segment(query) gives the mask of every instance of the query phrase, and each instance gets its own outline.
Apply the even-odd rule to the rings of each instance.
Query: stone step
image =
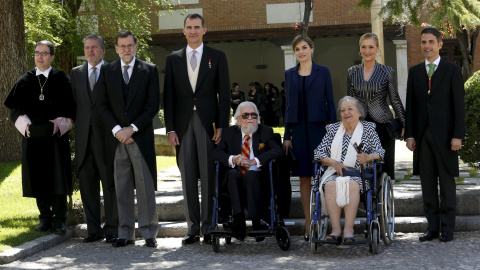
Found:
[[[425,218],[421,216],[410,216],[408,217],[396,217],[395,222],[395,232],[400,233],[423,232],[427,229],[427,222]],[[187,224],[183,221],[175,221],[165,222],[160,222],[160,228],[157,237],[182,237],[186,235],[187,231]],[[457,216],[455,231],[474,231],[480,229],[480,215],[473,215],[469,216]],[[298,218],[290,218],[285,220],[286,227],[291,235],[299,236],[305,234],[305,220]],[[79,224],[73,228],[73,237],[88,237],[87,228],[86,224]],[[365,226],[365,218],[361,217],[358,218],[354,227],[356,235],[363,233]],[[141,236],[138,230],[138,224],[136,224],[135,237],[141,237]],[[251,225],[247,220],[247,230]]]
[[[403,184],[401,185],[394,185],[395,207],[395,212],[396,216],[423,216],[422,195],[419,185],[411,184]],[[156,196],[157,210],[159,221],[172,221],[185,220],[184,202],[181,190],[177,189],[169,192],[159,191],[156,192]],[[457,185],[457,215],[480,215],[480,185]],[[289,218],[304,218],[299,192],[292,192],[292,197]],[[135,206],[135,213],[137,216],[137,210]],[[167,192],[169,195],[165,195]]]

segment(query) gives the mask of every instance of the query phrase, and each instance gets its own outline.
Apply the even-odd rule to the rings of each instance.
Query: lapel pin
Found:
[[[209,69],[211,69],[211,59],[209,59]]]

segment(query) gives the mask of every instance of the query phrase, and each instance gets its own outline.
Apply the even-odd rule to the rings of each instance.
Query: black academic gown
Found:
[[[55,195],[72,195],[72,182],[71,161],[68,132],[61,137],[59,133],[36,138],[22,138],[22,174],[23,196],[39,198]],[[73,118],[75,113],[75,104],[68,76],[62,71],[52,68],[46,82],[43,75],[39,76],[41,83],[45,83],[43,90],[44,100],[39,100],[40,87],[35,68],[26,73],[16,82],[4,103],[11,111],[11,119],[14,124],[18,117],[26,114],[34,125],[45,123],[58,117]]]

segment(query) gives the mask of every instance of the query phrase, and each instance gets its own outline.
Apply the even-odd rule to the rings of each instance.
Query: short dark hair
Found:
[[[256,84],[254,82],[250,82],[249,85],[250,86],[254,86]]]
[[[186,20],[189,19],[193,19],[198,18],[200,19],[202,23],[202,27],[205,27],[205,22],[203,16],[197,13],[192,13],[194,14],[189,14],[185,17],[184,22],[184,28],[186,24]]]
[[[100,45],[103,50],[105,50],[105,44],[104,40],[101,36],[94,34],[93,34],[86,36],[83,40],[83,44],[85,44],[86,40],[95,39],[93,40],[98,40]]]
[[[426,34],[433,34],[437,39],[438,43],[442,42],[442,36],[440,32],[435,28],[426,28],[422,30],[421,35]]]
[[[55,55],[55,48],[53,43],[49,41],[45,40],[44,40],[37,42],[35,45],[34,49],[38,48],[36,47],[40,45],[45,45],[49,47],[50,51],[50,55]]]
[[[121,30],[117,35],[115,39],[115,45],[118,45],[118,39],[121,38],[125,38],[129,36],[132,36],[134,40],[134,43],[137,44],[137,39],[135,35],[131,32],[128,30]]]

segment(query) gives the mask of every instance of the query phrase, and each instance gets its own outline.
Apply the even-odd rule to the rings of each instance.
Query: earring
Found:
[[[361,56],[362,56],[361,52],[359,52],[358,55]]]

